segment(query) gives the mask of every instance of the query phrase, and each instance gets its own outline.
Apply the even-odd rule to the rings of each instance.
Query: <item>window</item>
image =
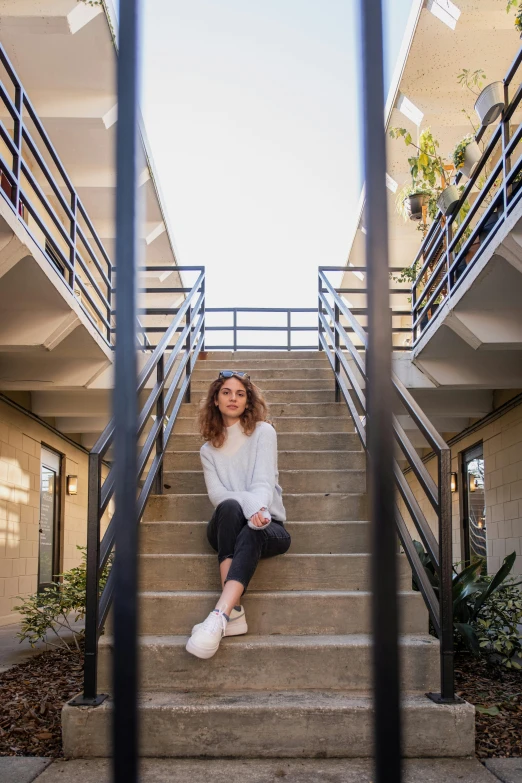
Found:
[[[474,562],[478,559],[484,559],[484,570],[486,570],[486,559],[487,555],[486,542],[486,518],[485,503],[483,446],[479,444],[462,453],[462,472],[461,510],[463,545],[463,558],[466,564]]]
[[[39,527],[39,551],[38,590],[40,591],[54,583],[59,572],[59,539],[60,502],[61,468],[61,459],[60,455],[42,446],[41,456],[40,522]]]

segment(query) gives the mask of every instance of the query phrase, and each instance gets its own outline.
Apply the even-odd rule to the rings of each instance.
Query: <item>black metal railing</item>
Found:
[[[0,68],[3,77],[0,81],[0,105],[3,109],[0,124],[0,191],[62,280],[79,300],[84,311],[107,343],[111,343],[111,322],[113,265],[44,127],[24,90],[23,86],[7,56],[4,48],[0,43]]]
[[[489,127],[481,127],[475,138],[484,148],[481,158],[463,189],[459,202],[449,217],[445,217],[439,212],[426,236],[412,265],[418,272],[412,287],[413,344],[417,343],[445,299],[453,294],[483,253],[520,200],[522,193],[522,125],[514,126],[514,116],[522,100],[522,88],[519,69],[522,65],[522,51],[521,47],[504,79],[504,94],[505,106],[500,123],[493,129],[488,140]],[[458,184],[461,180],[460,172],[455,179]]]
[[[229,340],[221,340],[214,344],[210,342],[209,335],[206,342],[207,350],[317,350],[317,310],[313,308],[262,308],[246,307],[226,308],[210,307],[206,309],[207,316],[206,333],[218,332],[223,336],[227,336]],[[241,340],[241,333],[247,333],[249,337],[255,334],[262,334],[264,339],[268,332],[274,335],[274,341],[270,344],[266,344],[266,338],[256,344],[250,340],[244,344]],[[313,339],[307,344],[293,339],[294,335],[304,334],[312,333]],[[240,323],[241,314],[248,314],[253,317],[249,323]],[[309,324],[297,324],[294,319],[304,316]],[[270,315],[275,316],[275,322],[270,323]],[[251,322],[256,320],[262,321],[257,324]],[[282,339],[277,339],[275,335],[280,335]]]
[[[351,287],[335,286],[336,293],[340,295],[364,333],[367,333],[368,313],[367,291],[366,284],[368,269],[364,266],[357,267],[353,266],[320,266],[321,271],[331,280],[331,274],[342,274],[343,280],[348,276],[356,278]],[[411,309],[406,309],[402,304],[392,305],[391,314],[392,349],[399,352],[410,351],[412,346]],[[351,323],[345,323],[344,327],[347,332],[352,334],[354,344],[360,351],[364,347]],[[403,297],[407,293],[407,289],[400,287],[390,287],[389,294],[393,297]],[[390,267],[389,271],[391,276],[400,272],[400,268]],[[352,307],[352,299],[357,303]],[[406,319],[407,325],[403,324]]]
[[[395,523],[397,532],[428,610],[434,628],[440,641],[441,677],[440,694],[432,695],[435,700],[445,703],[454,702],[452,581],[452,527],[450,486],[451,458],[450,449],[397,376],[392,372],[395,411],[400,410],[409,415],[436,455],[438,466],[438,482],[434,481],[399,421],[397,414],[393,416],[394,438],[419,484],[424,498],[432,509],[437,520],[438,538],[433,532],[419,502],[396,459],[394,461],[394,479],[398,494],[395,505]],[[319,267],[319,340],[335,375],[336,401],[344,399],[352,416],[363,447],[367,450],[367,383],[366,352],[368,336],[355,315],[329,280],[326,273],[330,268]],[[435,568],[440,583],[440,600],[436,595],[420,560],[398,502],[400,497]]]
[[[192,370],[205,341],[205,272],[203,267],[176,267],[181,272],[198,271],[197,279],[191,289],[182,289],[187,294],[182,306],[174,309],[156,308],[143,308],[141,316],[165,316],[171,319],[168,327],[147,327],[147,334],[158,331],[165,332],[156,345],[143,346],[137,342],[136,350],[151,353],[137,378],[137,395],[142,401],[136,426],[136,442],[138,446],[136,485],[137,489],[137,522],[141,520],[150,494],[163,494],[163,460],[166,447],[182,403],[190,400],[190,387]],[[89,466],[87,552],[87,586],[85,628],[85,659],[83,695],[72,702],[75,706],[99,704],[106,697],[97,693],[97,661],[98,641],[105,624],[113,596],[114,582],[112,569],[101,595],[99,588],[100,579],[114,549],[117,506],[101,539],[99,535],[115,490],[116,465],[107,466],[107,458],[115,437],[115,423],[112,419],[89,454]],[[165,294],[165,289],[146,288],[143,293],[150,294],[159,291]],[[107,473],[103,479],[102,468]]]

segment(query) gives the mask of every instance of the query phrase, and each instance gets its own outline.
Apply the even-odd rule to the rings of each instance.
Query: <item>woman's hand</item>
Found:
[[[263,508],[259,511],[250,518],[251,523],[256,527],[264,527],[270,520],[265,517],[262,512],[267,509]]]

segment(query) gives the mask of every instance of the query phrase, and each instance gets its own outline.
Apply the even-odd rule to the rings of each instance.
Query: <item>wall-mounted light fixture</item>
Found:
[[[457,477],[457,473],[453,471],[450,475],[450,488],[452,493],[453,493],[457,492],[458,486]]]
[[[68,495],[77,495],[78,487],[78,479],[77,475],[67,475],[66,480],[66,491]]]
[[[470,474],[469,479],[469,491],[471,492],[475,492],[478,488],[478,480],[476,476]]]

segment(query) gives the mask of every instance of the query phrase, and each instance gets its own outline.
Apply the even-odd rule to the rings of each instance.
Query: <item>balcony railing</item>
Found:
[[[522,90],[520,70],[522,63],[522,47],[513,62],[504,80],[504,93],[505,107],[500,122],[487,138],[490,127],[481,127],[475,138],[484,147],[481,159],[464,187],[459,201],[451,216],[445,217],[439,212],[411,266],[419,271],[412,287],[412,310],[413,346],[418,342],[444,300],[453,294],[482,255],[499,229],[519,202],[522,195],[522,125],[515,121],[515,114],[522,100]],[[457,185],[463,176],[459,173],[456,178]]]
[[[6,200],[63,281],[78,299],[84,311],[107,343],[111,344],[111,324],[113,265],[45,129],[25,92],[22,84],[8,58],[4,49],[0,44],[0,106],[2,113],[0,124],[0,174],[2,195]]]

